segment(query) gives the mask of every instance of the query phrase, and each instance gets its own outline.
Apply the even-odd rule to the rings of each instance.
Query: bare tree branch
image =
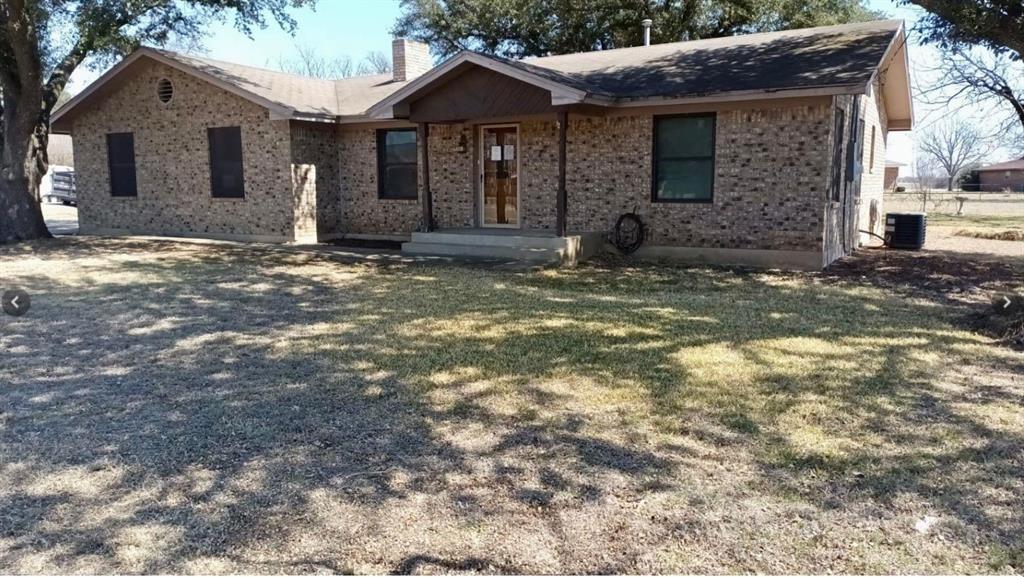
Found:
[[[281,71],[315,78],[328,79],[335,79],[353,76],[353,67],[351,59],[345,56],[331,58],[323,55],[319,49],[311,45],[296,44],[296,58],[280,57],[277,66]]]
[[[979,162],[991,151],[991,147],[977,129],[964,121],[954,120],[939,125],[921,134],[917,143],[919,150],[929,157],[945,172],[947,179],[947,190],[952,191],[954,182],[968,166]]]
[[[946,115],[953,114],[965,108],[990,109],[996,112],[996,117],[991,119],[999,125],[999,133],[994,136],[1003,139],[1024,138],[1024,63],[1012,61],[1009,57],[984,50],[949,49],[943,52],[940,60],[932,66],[925,68],[925,75],[936,79],[918,90],[919,99],[923,104],[941,107]]]
[[[384,74],[392,72],[392,65],[389,57],[382,52],[378,51],[371,51],[366,56],[363,62],[359,65],[358,74],[361,75]]]

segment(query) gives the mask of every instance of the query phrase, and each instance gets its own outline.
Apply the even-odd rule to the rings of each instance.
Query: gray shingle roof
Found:
[[[553,81],[593,94],[618,99],[697,96],[743,91],[762,91],[867,84],[903,22],[896,19],[745,35],[545,57],[501,61]],[[161,54],[220,78],[250,92],[304,114],[357,116],[407,83],[394,82],[390,75],[355,77],[337,80],[323,80],[161,50]]]
[[[903,25],[901,21],[891,20],[755,34],[536,58],[516,61],[481,55],[466,55],[483,62],[495,61],[579,93],[613,101],[710,96],[741,92],[768,92],[797,89],[850,87],[862,89],[873,76]],[[370,117],[371,107],[384,105],[388,97],[417,80],[396,83],[389,74],[332,80],[324,80],[146,47],[131,55],[53,115],[54,130],[68,130],[65,118],[98,87],[137,58],[147,56],[196,72],[287,117],[351,118],[357,120]]]
[[[353,77],[335,80],[320,79],[243,65],[169,51],[153,49],[164,56],[200,71],[204,72],[269,101],[294,110],[305,115],[354,116],[362,115],[372,105],[406,84],[405,82],[395,82],[390,74]]]
[[[503,60],[509,64],[592,94],[621,99],[712,95],[729,92],[761,90],[765,91],[863,84],[869,81],[903,23],[898,19],[754,34],[526,59],[519,61]]]

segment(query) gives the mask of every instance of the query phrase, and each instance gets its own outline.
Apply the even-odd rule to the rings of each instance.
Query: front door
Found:
[[[482,127],[481,141],[482,145],[482,200],[481,204],[482,214],[481,221],[483,226],[517,228],[519,224],[518,163],[518,127],[513,125]]]

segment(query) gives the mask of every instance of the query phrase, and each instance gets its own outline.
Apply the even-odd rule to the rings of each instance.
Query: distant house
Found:
[[[402,239],[406,253],[459,254],[570,261],[601,245],[621,214],[636,209],[646,226],[646,242],[637,255],[685,260],[819,269],[858,247],[862,228],[879,233],[887,133],[912,128],[912,111],[904,26],[897,20],[854,24],[653,45],[513,61],[465,50],[434,68],[425,45],[400,39],[393,43],[394,74],[333,80],[315,79],[149,48],[138,49],[61,108],[51,120],[54,132],[73,134],[83,234],[160,234],[284,242],[318,242],[341,237]]]
[[[887,192],[893,192],[896,188],[900,170],[906,164],[894,161],[886,160],[885,164],[884,181],[883,189]]]
[[[1008,190],[1016,192],[1024,192],[1024,158],[1016,160],[984,166],[976,169],[979,177],[980,191],[1001,191]]]

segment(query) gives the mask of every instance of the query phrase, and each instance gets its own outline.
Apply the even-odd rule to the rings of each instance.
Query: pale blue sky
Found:
[[[281,56],[294,57],[296,44],[317,46],[326,57],[350,56],[354,62],[360,60],[370,51],[380,51],[390,55],[392,37],[389,31],[400,13],[398,0],[320,0],[315,10],[308,8],[292,12],[299,26],[294,37],[290,36],[275,25],[255,33],[252,40],[233,29],[230,22],[213,26],[211,37],[204,45],[210,57],[256,66],[263,66],[268,62],[276,64]]]
[[[292,12],[299,26],[293,38],[275,25],[256,31],[251,39],[235,30],[230,22],[211,25],[209,38],[204,42],[204,53],[210,57],[254,66],[275,68],[280,60],[294,57],[296,44],[315,46],[326,57],[349,57],[357,64],[369,51],[381,51],[390,56],[391,29],[400,12],[399,0],[321,0],[315,10],[308,8]],[[888,144],[889,150],[888,157],[912,166],[913,146],[911,133],[891,133]],[[893,0],[869,0],[868,4],[874,9],[884,11],[891,17],[904,19],[910,27],[921,13],[916,7],[899,6]],[[921,69],[921,64],[933,60],[936,55],[934,49],[912,45],[910,53],[912,69]],[[72,77],[71,91],[76,93],[98,76],[97,72],[81,68]],[[915,103],[919,121],[918,128],[942,117],[941,113],[928,115],[920,103]]]

